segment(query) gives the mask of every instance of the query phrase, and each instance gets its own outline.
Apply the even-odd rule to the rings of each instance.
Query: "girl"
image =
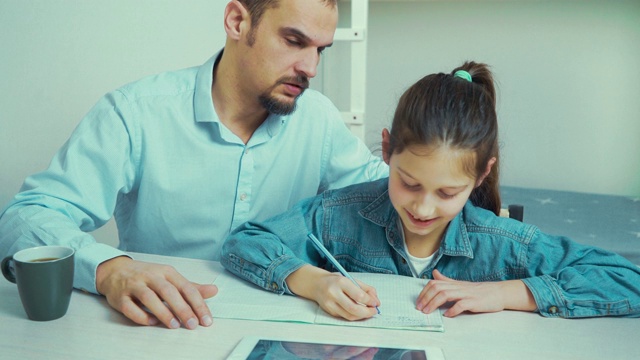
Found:
[[[498,128],[495,107],[495,92],[491,73],[486,65],[469,62],[451,72],[428,75],[409,88],[400,99],[390,132],[384,129],[382,136],[383,158],[389,166],[389,178],[330,191],[303,201],[289,211],[264,222],[248,222],[229,236],[222,248],[222,264],[233,273],[272,292],[294,294],[316,301],[327,313],[350,320],[363,319],[374,315],[380,303],[373,288],[363,283],[360,288],[341,275],[319,253],[306,235],[314,233],[347,271],[397,274],[432,279],[417,296],[416,308],[427,314],[446,304],[450,306],[443,315],[452,317],[464,312],[494,312],[506,309],[538,312],[548,317],[640,316],[640,268],[620,256],[600,249],[579,244],[566,238],[544,234],[534,226],[497,216],[501,206],[498,182],[499,166]]]

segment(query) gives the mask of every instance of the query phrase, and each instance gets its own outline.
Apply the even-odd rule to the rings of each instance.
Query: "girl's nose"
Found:
[[[436,201],[432,197],[427,194],[419,198],[414,204],[414,209],[413,209],[415,217],[423,220],[426,219],[431,218],[435,212],[436,207]]]

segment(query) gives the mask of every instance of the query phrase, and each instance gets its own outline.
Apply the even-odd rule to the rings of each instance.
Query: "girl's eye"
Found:
[[[413,185],[409,184],[403,180],[401,180],[402,185],[407,189],[412,190],[418,190],[420,186],[421,185]]]
[[[443,199],[450,199],[454,198],[457,194],[448,194],[442,191],[440,191],[440,197]]]

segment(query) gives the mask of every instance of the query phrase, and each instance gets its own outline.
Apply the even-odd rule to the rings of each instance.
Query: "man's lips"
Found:
[[[309,87],[309,80],[307,77],[299,75],[301,76],[282,77],[278,82],[283,85],[287,94],[296,97],[302,93],[306,89]]]
[[[308,87],[303,84],[288,83],[284,83],[285,88],[288,93],[294,96],[298,96]]]

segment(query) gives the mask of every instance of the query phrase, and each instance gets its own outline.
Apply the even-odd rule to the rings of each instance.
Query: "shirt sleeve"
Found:
[[[371,181],[383,178],[388,176],[388,165],[379,157],[374,155],[364,143],[350,131],[344,122],[338,110],[331,104],[326,105],[329,123],[330,121],[329,133],[324,143],[323,162],[326,166],[323,172],[324,176],[322,183],[323,188],[321,190],[335,189],[358,183]]]
[[[0,218],[0,253],[8,255],[28,247],[43,245],[65,245],[76,249],[74,287],[96,293],[95,272],[99,263],[126,254],[105,244],[100,244],[88,233],[105,224],[112,217],[118,194],[130,192],[135,176],[135,154],[133,129],[124,122],[126,107],[115,103],[125,103],[123,96],[116,92],[102,98],[85,117],[74,131],[69,139],[57,153],[47,169],[26,179],[20,191],[6,207]]]
[[[640,317],[640,268],[619,255],[602,249],[581,244],[564,237],[551,236],[541,233],[539,229],[529,245],[527,259],[530,277],[522,279],[533,295],[542,316],[572,318],[603,316],[627,316]]]

